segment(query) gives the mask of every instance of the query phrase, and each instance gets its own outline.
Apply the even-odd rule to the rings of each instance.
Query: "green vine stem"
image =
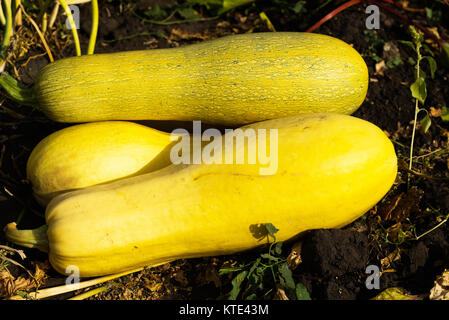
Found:
[[[420,235],[421,236],[417,236],[415,237],[416,239],[414,240],[418,240],[424,236],[435,230],[448,221],[449,217],[449,213],[445,218],[444,220],[443,220],[438,224],[434,227]]]
[[[92,26],[88,47],[87,54],[93,54],[95,49],[95,45],[97,36],[98,26],[99,15],[98,8],[98,1],[96,0],[91,0],[92,12]]]
[[[15,15],[14,24],[17,26],[21,26],[22,24],[22,12],[20,8],[21,6],[21,0],[15,0]]]
[[[7,48],[9,44],[10,38],[12,34],[12,17],[11,4],[11,0],[3,0],[2,2],[5,7],[6,17],[6,22],[3,39],[0,50],[0,60],[1,58],[0,67],[0,71],[4,71],[5,60]]]
[[[77,56],[81,56],[81,49],[75,22],[71,13],[71,11],[65,0],[58,0],[61,5],[63,8],[66,14],[70,24],[74,42],[75,43],[76,53]]]
[[[47,234],[47,225],[43,225],[38,228],[30,230],[18,230],[15,222],[7,224],[4,230],[7,240],[17,245],[29,248],[35,248],[43,252],[48,253],[49,250]]]
[[[6,23],[6,19],[4,14],[2,5],[0,3],[0,22],[2,26],[3,24],[3,27]]]
[[[8,94],[13,100],[23,105],[31,106],[35,105],[36,101],[34,92],[32,88],[28,88],[24,87],[15,79],[6,73],[5,72],[0,75],[0,85]]]
[[[415,66],[416,70],[416,81],[420,81],[420,63],[423,58],[420,51],[422,46],[422,41],[423,41],[422,37],[416,30],[412,25],[409,29],[410,30],[413,40],[415,46],[415,50],[417,55],[417,61]],[[409,170],[412,170],[413,158],[414,142],[416,130],[417,120],[418,115],[421,110],[419,107],[419,103],[418,98],[415,98],[415,105],[414,120],[412,132],[411,143],[410,147]],[[408,177],[408,184],[410,180],[410,174]]]

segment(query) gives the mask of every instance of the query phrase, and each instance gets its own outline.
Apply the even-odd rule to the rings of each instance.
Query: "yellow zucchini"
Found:
[[[5,228],[7,238],[16,244],[48,250],[51,265],[63,275],[69,265],[78,267],[81,276],[94,276],[115,273],[141,266],[155,265],[182,258],[229,254],[259,246],[263,242],[259,233],[263,224],[271,223],[278,228],[277,241],[285,241],[303,231],[318,228],[336,228],[345,226],[365,213],[386,194],[394,182],[397,172],[397,160],[392,143],[380,129],[371,123],[351,116],[334,114],[307,114],[261,122],[243,127],[247,129],[277,129],[277,172],[271,175],[260,175],[260,169],[266,166],[258,161],[254,164],[218,164],[172,165],[151,173],[123,179],[114,182],[63,194],[52,200],[46,209],[46,226],[34,231],[17,229],[13,222]],[[272,137],[257,131],[257,143],[264,142],[271,145]],[[250,140],[245,147],[248,151],[256,141]],[[225,148],[223,158],[227,156],[232,148]],[[276,149],[270,146],[270,153]]]
[[[57,60],[41,69],[32,88],[28,90],[28,100],[23,102],[34,105],[55,122],[87,122],[105,120],[177,120],[182,121],[201,120],[207,123],[234,126],[304,113],[329,112],[347,114],[353,113],[363,102],[368,88],[368,69],[363,59],[355,49],[341,40],[325,35],[295,32],[267,32],[235,35],[175,48],[88,55]],[[4,78],[1,83],[6,89],[9,83]],[[14,94],[27,95],[25,89]]]
[[[135,174],[139,174],[153,171],[171,164],[169,155],[170,145],[174,143],[170,138],[170,134],[147,127],[136,123],[123,121],[105,121],[74,125],[55,132],[40,141],[31,153],[27,163],[27,177],[32,186],[34,196],[40,204],[45,205],[54,197],[61,193],[114,180]]]

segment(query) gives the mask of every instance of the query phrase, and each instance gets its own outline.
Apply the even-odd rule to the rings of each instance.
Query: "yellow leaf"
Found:
[[[376,296],[376,297],[372,298],[372,300],[421,300],[425,297],[422,295],[412,295],[410,294],[402,288],[398,287],[394,287],[386,289]]]

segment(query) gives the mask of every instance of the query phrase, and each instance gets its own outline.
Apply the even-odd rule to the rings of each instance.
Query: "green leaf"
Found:
[[[295,290],[295,284],[292,273],[287,264],[288,263],[283,263],[278,269],[279,272],[281,285],[286,289],[291,290]]]
[[[157,5],[157,4],[153,6],[151,10],[148,10],[143,13],[150,19],[153,19],[157,20],[165,18],[167,16],[167,12],[165,10],[161,9],[159,5]]]
[[[442,109],[441,119],[446,122],[448,122],[449,120],[449,109],[445,106],[443,106]]]
[[[430,21],[431,21],[433,13],[432,9],[427,7],[425,7],[426,18]]]
[[[441,10],[434,10],[430,8],[426,7],[425,10],[426,16],[426,20],[432,25],[433,25],[440,22],[443,14]]]
[[[380,57],[376,55],[371,56],[371,58],[377,63],[382,61],[383,59]]]
[[[425,99],[426,101],[427,91],[425,81],[422,77],[419,77],[410,87],[410,89],[413,97],[417,99],[424,105]]]
[[[267,253],[263,254],[261,254],[261,257],[268,260],[276,262],[280,260],[280,258],[276,257],[273,256]]]
[[[257,299],[257,295],[254,293],[253,293],[249,295],[244,299],[247,300],[255,300]]]
[[[398,40],[399,43],[403,44],[408,46],[414,50],[416,50],[415,45],[414,46],[413,42],[404,40]]]
[[[296,14],[303,13],[301,12],[306,12],[305,5],[305,1],[298,1],[292,9]]]
[[[386,63],[386,66],[391,69],[396,67],[402,64],[402,60],[400,56],[397,56],[393,58],[388,60]]]
[[[251,284],[257,285],[257,284],[262,282],[264,273],[264,267],[259,267],[259,265],[261,260],[262,259],[258,258],[250,269],[248,275],[247,274],[248,282]]]
[[[195,10],[192,8],[188,7],[186,8],[182,8],[177,10],[180,15],[185,19],[188,20],[195,19],[201,17],[201,15]]]
[[[229,268],[220,268],[219,270],[219,274],[220,276],[233,272],[239,271],[244,269],[247,267],[244,265],[240,265],[239,267]]]
[[[239,6],[255,1],[253,0],[223,0],[223,4],[221,9],[218,12],[219,16],[220,15]]]
[[[427,60],[429,63],[431,74],[431,78],[434,79],[434,76],[437,69],[437,64],[434,58],[430,56],[423,56],[423,58]]]
[[[231,285],[232,283],[232,289],[229,293],[228,298],[230,300],[236,300],[241,290],[241,285],[245,279],[248,273],[246,270],[241,272],[232,280]]]
[[[297,300],[311,300],[309,293],[306,288],[302,283],[298,283],[297,285],[296,283],[296,288],[295,293],[296,291],[296,296]]]
[[[267,231],[268,235],[272,237],[274,239],[274,243],[276,241],[275,232],[276,234],[279,230],[271,223],[265,223],[264,225]]]
[[[253,272],[259,264],[261,260],[262,259],[258,258],[256,260],[251,267],[249,271],[249,275],[253,273]]]
[[[281,242],[279,242],[274,245],[274,250],[275,254],[280,255],[282,252],[282,245],[283,243]]]
[[[432,122],[431,123],[431,119],[429,115],[430,114],[426,114],[426,116],[422,119],[420,120],[421,130],[423,133],[427,133],[427,132],[430,127]]]
[[[426,71],[425,73],[424,71],[420,66],[419,71],[419,78],[422,78],[424,81],[427,77]],[[415,67],[414,72],[415,79],[418,78],[418,75]]]
[[[433,57],[435,56],[435,55],[431,48],[425,43],[422,44],[423,49]]]
[[[264,285],[264,282],[265,272],[267,269],[267,268],[262,266],[258,266],[251,275],[247,277],[248,279],[248,284],[251,285],[255,286],[260,289],[263,289]]]
[[[192,5],[200,5],[205,6],[207,9],[211,9],[213,7],[221,7],[223,3],[223,0],[187,0],[186,3]]]

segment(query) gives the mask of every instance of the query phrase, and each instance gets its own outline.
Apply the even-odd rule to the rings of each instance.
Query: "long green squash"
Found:
[[[397,161],[393,144],[378,127],[366,121],[346,115],[328,114],[308,114],[256,123],[245,127],[257,131],[257,140],[249,140],[245,147],[248,151],[257,143],[271,145],[269,153],[277,152],[277,170],[270,175],[260,175],[260,169],[267,167],[260,160],[253,164],[222,164],[172,165],[154,172],[64,194],[52,199],[46,210],[46,225],[37,230],[18,230],[13,222],[5,228],[7,238],[16,244],[48,251],[51,264],[58,271],[64,274],[68,266],[77,266],[81,276],[95,276],[114,273],[142,266],[154,265],[178,259],[234,253],[264,244],[264,224],[271,223],[278,228],[277,241],[284,241],[303,231],[318,228],[336,228],[344,226],[364,214],[386,194],[394,182],[397,172]],[[273,138],[259,129],[277,129],[277,148],[271,143]],[[233,148],[225,148],[224,157],[230,152],[233,157]]]
[[[270,32],[234,35],[177,48],[145,50],[91,55],[61,59],[44,67],[39,73],[33,87],[28,89],[16,90],[12,78],[0,77],[0,82],[16,99],[39,109],[51,119],[60,122],[86,122],[104,120],[200,120],[212,124],[237,125],[311,112],[332,112],[346,114],[352,114],[363,102],[368,88],[368,72],[366,64],[357,51],[341,40],[326,35],[294,32]]]

